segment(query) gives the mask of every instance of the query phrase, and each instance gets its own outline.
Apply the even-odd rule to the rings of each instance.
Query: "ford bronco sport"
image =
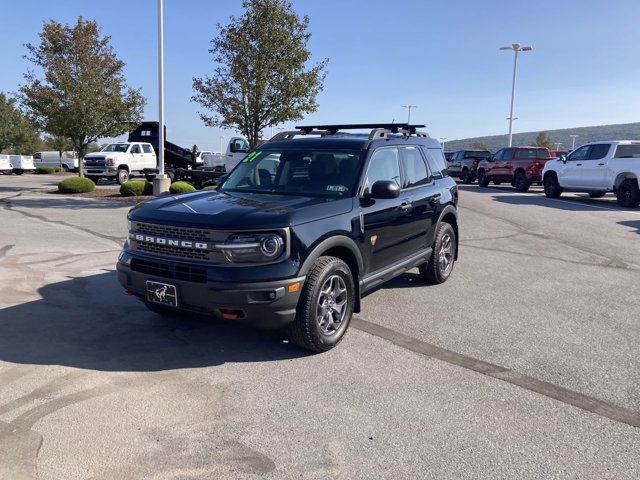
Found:
[[[446,163],[439,142],[416,129],[422,125],[396,124],[308,126],[281,133],[248,154],[215,190],[160,197],[135,206],[129,213],[129,236],[117,263],[118,279],[128,293],[137,296],[154,312],[168,316],[180,312],[196,312],[268,328],[286,327],[291,342],[316,352],[332,349],[344,336],[354,312],[360,312],[362,294],[417,266],[426,282],[444,283],[451,274],[458,252],[457,186],[447,173]],[[344,133],[348,129],[373,129],[367,134]]]

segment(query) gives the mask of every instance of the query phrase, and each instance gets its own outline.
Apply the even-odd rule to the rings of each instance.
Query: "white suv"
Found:
[[[613,192],[617,194],[618,203],[624,207],[637,207],[640,203],[640,190],[638,180],[640,176],[640,141],[609,141],[589,143],[578,148],[565,157],[547,162],[543,170],[543,183],[546,196],[552,198],[558,198],[563,191],[584,192],[589,194],[593,198],[600,198],[608,192]]]
[[[115,178],[120,185],[129,180],[130,176],[139,173],[144,173],[144,170],[157,168],[157,160],[155,152],[150,143],[126,142],[120,143],[113,143],[104,147],[101,151],[85,155],[84,160],[84,172],[86,176],[96,182],[101,178]]]

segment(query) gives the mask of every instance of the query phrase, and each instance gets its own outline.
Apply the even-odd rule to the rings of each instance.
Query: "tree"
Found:
[[[536,146],[542,147],[546,147],[550,149],[554,148],[553,147],[552,141],[547,132],[541,132],[537,135],[536,140]]]
[[[309,18],[305,15],[301,18],[295,13],[290,2],[286,0],[244,0],[243,4],[244,14],[237,18],[232,16],[227,26],[217,25],[219,35],[211,41],[211,52],[215,66],[213,77],[193,78],[193,87],[196,92],[192,99],[207,109],[213,111],[213,115],[199,113],[205,125],[238,130],[247,137],[251,146],[257,145],[261,130],[286,122],[302,119],[304,114],[317,111],[316,95],[323,89],[327,59],[308,67],[310,55],[307,45],[311,35],[308,31]]]
[[[86,21],[80,16],[74,26],[53,21],[43,24],[39,45],[25,44],[28,54],[24,57],[42,72],[42,78],[30,69],[25,75],[26,84],[20,87],[22,102],[30,118],[44,131],[51,135],[69,139],[80,160],[80,176],[83,176],[82,159],[90,144],[103,137],[115,137],[130,130],[141,121],[145,101],[139,89],[132,89],[127,85],[123,74],[124,62],[118,59],[110,43],[110,36],[102,36],[100,29],[95,21]]]
[[[38,149],[41,144],[41,140],[37,128],[31,123],[28,120],[17,107],[15,99],[7,96],[0,91],[0,152],[5,152],[19,154],[31,154]]]
[[[489,148],[486,143],[481,142],[477,141],[472,144],[471,149],[478,150],[489,150]]]

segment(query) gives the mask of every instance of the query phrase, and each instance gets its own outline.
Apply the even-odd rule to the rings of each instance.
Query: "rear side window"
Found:
[[[425,162],[417,147],[407,147],[402,149],[401,150],[401,159],[404,176],[404,188],[409,188],[429,184],[432,180]]]
[[[618,145],[617,150],[616,148],[615,158],[640,158],[640,144],[633,144],[631,145]]]
[[[369,192],[373,184],[377,181],[393,181],[400,186],[401,184],[398,149],[394,148],[382,148],[375,151],[371,157],[367,173],[367,180],[365,193]]]
[[[141,153],[140,146],[137,144],[136,144],[131,147],[130,153],[134,154],[138,154]]]
[[[147,144],[143,144],[142,147],[144,153],[153,153],[152,150],[151,146]]]
[[[478,160],[485,159],[489,157],[490,157],[490,152],[486,151],[469,151],[465,152],[464,158],[471,159],[480,159]]]
[[[421,149],[426,158],[428,162],[429,167],[432,173],[434,178],[441,178],[449,176],[447,168],[447,163],[441,149],[421,147]]]
[[[517,149],[515,153],[515,158],[521,159],[549,158],[549,151],[545,149]]]
[[[591,146],[591,148],[588,159],[591,160],[598,160],[603,158],[607,155],[610,148],[610,144],[597,144]]]

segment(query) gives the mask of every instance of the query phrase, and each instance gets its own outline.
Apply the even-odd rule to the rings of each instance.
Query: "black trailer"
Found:
[[[166,175],[173,181],[183,180],[191,182],[198,188],[208,183],[212,184],[222,173],[204,170],[196,163],[196,154],[192,150],[186,149],[166,140],[166,125],[164,128],[164,162]],[[129,133],[128,142],[145,142],[150,143],[153,147],[157,157],[159,158],[159,122],[151,121],[144,121],[137,128]],[[154,169],[146,169],[144,172],[147,180],[151,181],[154,175],[158,173],[158,168]]]

